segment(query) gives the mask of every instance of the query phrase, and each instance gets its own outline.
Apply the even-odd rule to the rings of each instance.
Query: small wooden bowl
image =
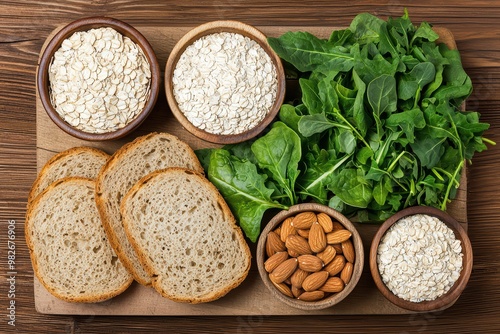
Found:
[[[453,218],[445,212],[436,208],[424,206],[417,206],[404,209],[387,219],[380,227],[375,235],[371,244],[369,259],[371,273],[377,287],[385,298],[397,306],[408,310],[420,312],[426,312],[435,311],[449,307],[458,299],[466,286],[472,270],[473,256],[471,244],[466,232],[462,226]],[[389,228],[402,218],[416,214],[423,214],[436,217],[452,229],[457,239],[461,242],[463,257],[463,263],[462,270],[459,277],[455,283],[447,293],[436,299],[431,301],[413,302],[400,298],[390,291],[388,287],[383,282],[378,269],[377,258],[377,251],[381,239]]]
[[[263,282],[274,297],[286,304],[295,308],[306,310],[315,310],[327,308],[336,305],[348,296],[353,290],[357,284],[362,274],[364,263],[364,251],[361,237],[352,223],[343,215],[339,212],[327,206],[314,203],[304,203],[290,207],[289,210],[284,210],[275,215],[266,226],[260,235],[257,246],[257,264],[259,273]],[[341,292],[332,294],[323,299],[316,301],[305,301],[291,298],[278,291],[269,278],[269,276],[264,267],[264,263],[267,259],[266,250],[266,242],[268,233],[273,230],[287,218],[306,211],[311,211],[317,213],[325,213],[330,216],[332,220],[337,221],[352,233],[352,241],[354,246],[355,254],[354,268],[351,279]]]
[[[78,138],[90,141],[111,140],[120,138],[128,134],[137,128],[147,117],[153,109],[159,93],[161,75],[160,74],[160,68],[154,52],[151,46],[144,36],[134,28],[128,24],[119,20],[107,17],[90,17],[77,20],[70,23],[57,32],[47,45],[44,50],[40,58],[37,73],[37,85],[39,96],[43,106],[51,120],[60,128],[67,133]],[[51,102],[50,93],[48,70],[54,54],[60,47],[63,41],[78,31],[86,31],[95,28],[100,28],[102,27],[111,27],[123,35],[128,37],[142,49],[150,65],[151,73],[150,96],[143,109],[138,116],[124,127],[112,132],[98,134],[86,132],[76,128],[67,123],[63,119],[57,112]]]
[[[285,95],[285,76],[283,67],[280,58],[272,49],[267,42],[266,36],[255,27],[236,21],[214,21],[203,24],[191,30],[177,42],[169,56],[166,64],[165,73],[165,85],[167,101],[173,114],[183,127],[194,135],[203,140],[219,144],[229,144],[241,142],[253,138],[265,129],[275,118],[279,111]],[[258,43],[270,57],[276,69],[278,83],[275,102],[263,120],[253,128],[239,134],[223,135],[214,134],[203,130],[193,125],[185,116],[179,108],[173,92],[173,74],[179,59],[187,47],[194,43],[195,41],[204,36],[222,32],[236,33],[247,37]]]

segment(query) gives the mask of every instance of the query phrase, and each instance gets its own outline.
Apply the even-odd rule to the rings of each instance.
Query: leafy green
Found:
[[[226,150],[220,149],[216,149],[211,152],[208,170],[208,178],[219,190],[228,203],[232,211],[239,219],[240,225],[247,236],[251,241],[255,242],[260,232],[260,225],[264,212],[270,208],[277,208],[286,209],[287,206],[280,204],[272,199],[271,196],[274,190],[266,186],[266,175],[258,172],[256,166],[252,163],[248,161],[243,161],[232,155]]]
[[[264,169],[270,172],[271,176],[278,186],[283,189],[289,200],[288,204],[292,205],[296,203],[296,196],[294,190],[295,186],[295,182],[299,174],[298,165],[301,158],[301,142],[299,136],[282,122],[275,122],[271,130],[264,136],[258,139],[251,145],[251,149],[255,157],[260,168]]]
[[[465,161],[472,159],[473,155],[486,149],[486,143],[495,144],[482,136],[490,125],[481,122],[478,112],[460,110],[461,105],[472,92],[472,83],[462,66],[459,52],[436,42],[439,37],[428,23],[423,22],[418,26],[413,25],[406,10],[402,17],[383,20],[367,13],[357,15],[347,29],[333,31],[328,39],[321,39],[307,32],[288,32],[277,38],[268,38],[269,44],[284,61],[288,72],[298,78],[301,96],[282,105],[278,121],[269,127],[259,138],[218,149],[196,151],[209,178],[220,190],[250,240],[255,241],[260,231],[260,222],[265,211],[271,208],[286,208],[300,202],[311,201],[326,204],[360,221],[381,221],[405,207],[416,205],[434,206],[444,210],[456,193]]]

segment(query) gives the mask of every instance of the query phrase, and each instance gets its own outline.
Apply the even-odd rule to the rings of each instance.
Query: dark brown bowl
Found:
[[[43,106],[51,120],[60,128],[67,133],[78,138],[91,141],[110,140],[121,138],[136,129],[147,117],[154,107],[158,96],[160,84],[160,68],[154,52],[151,46],[144,36],[134,28],[128,24],[119,20],[107,17],[89,17],[77,20],[70,23],[57,32],[47,45],[40,58],[37,73],[37,85],[39,96]],[[64,121],[54,108],[50,99],[48,69],[54,54],[60,47],[63,41],[74,33],[80,31],[86,31],[95,28],[100,28],[103,27],[111,27],[123,35],[128,37],[141,47],[150,65],[151,71],[151,79],[150,96],[143,109],[134,120],[130,122],[124,127],[112,132],[98,134],[86,132],[76,128]]]
[[[257,264],[260,276],[264,284],[269,290],[272,296],[288,305],[299,309],[308,310],[315,310],[327,308],[336,305],[347,297],[353,290],[357,284],[362,274],[364,263],[364,252],[362,240],[354,225],[343,215],[339,212],[327,206],[314,203],[305,203],[291,206],[288,210],[284,210],[275,215],[266,226],[260,235],[257,246]],[[352,233],[352,240],[355,252],[355,258],[352,276],[349,282],[341,292],[332,294],[323,299],[316,301],[305,301],[288,297],[276,289],[264,267],[264,263],[267,259],[266,250],[266,242],[268,233],[273,230],[287,218],[306,211],[311,211],[317,213],[325,213],[343,225],[348,230]]]
[[[167,100],[172,113],[184,128],[197,137],[206,141],[219,144],[229,144],[236,143],[251,139],[256,136],[261,132],[271,123],[278,113],[284,98],[285,92],[285,76],[282,64],[280,58],[272,49],[267,42],[266,36],[255,27],[236,21],[214,21],[201,25],[191,30],[178,41],[170,54],[166,64],[165,73],[165,87]],[[253,128],[238,134],[223,135],[215,134],[205,131],[193,125],[185,116],[179,108],[173,92],[173,82],[172,84],[173,73],[179,59],[187,47],[203,36],[221,32],[227,32],[236,33],[247,37],[258,43],[270,57],[276,68],[278,85],[275,102],[263,120]]]
[[[405,309],[420,312],[428,312],[443,309],[452,305],[460,296],[467,284],[472,270],[473,256],[471,244],[466,232],[462,226],[457,221],[444,211],[432,207],[420,206],[417,206],[404,209],[387,219],[380,227],[374,237],[371,245],[369,258],[371,274],[377,287],[386,299],[398,306]],[[423,214],[436,217],[452,229],[457,239],[461,242],[463,257],[463,263],[462,270],[459,277],[455,283],[446,294],[431,301],[413,302],[400,298],[390,291],[388,287],[383,282],[378,269],[377,258],[377,250],[382,237],[391,226],[401,219],[416,214]]]

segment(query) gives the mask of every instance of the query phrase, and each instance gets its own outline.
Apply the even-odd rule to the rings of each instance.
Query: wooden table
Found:
[[[468,199],[469,233],[474,251],[474,268],[468,287],[460,298],[451,308],[439,313],[390,316],[311,316],[157,317],[57,316],[39,315],[34,308],[33,273],[23,235],[23,226],[27,194],[36,174],[35,72],[39,51],[50,32],[58,26],[84,16],[106,15],[121,19],[137,27],[167,26],[194,26],[208,21],[220,19],[237,19],[254,25],[307,26],[346,26],[358,12],[367,11],[382,17],[402,15],[404,4],[397,1],[380,2],[368,1],[245,1],[239,0],[206,2],[186,0],[174,2],[112,0],[78,1],[4,1],[0,3],[0,255],[0,332],[41,333],[94,333],[121,332],[216,333],[337,332],[457,333],[484,332],[491,333],[500,329],[500,286],[500,204],[497,200],[497,192],[500,185],[497,163],[500,158],[500,151],[495,146],[475,156],[469,170]],[[466,70],[474,82],[474,92],[468,101],[468,108],[482,112],[482,120],[492,124],[485,136],[500,143],[500,119],[495,112],[500,109],[500,1],[464,1],[444,2],[423,0],[413,5],[407,5],[412,21],[417,23],[423,20],[448,28],[453,32]],[[15,299],[8,296],[12,281],[7,263],[8,227],[14,220],[16,235]],[[10,300],[15,300],[15,327],[8,325],[8,308]]]

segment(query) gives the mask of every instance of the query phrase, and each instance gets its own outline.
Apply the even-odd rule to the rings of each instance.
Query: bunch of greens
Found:
[[[306,32],[288,32],[278,38],[268,38],[269,44],[298,76],[302,96],[295,102],[281,106],[279,118],[264,135],[255,140],[219,149],[198,151],[210,179],[222,193],[249,239],[255,242],[260,232],[260,222],[265,211],[270,208],[286,208],[299,202],[312,201],[326,204],[360,221],[380,221],[405,207],[416,205],[429,205],[445,210],[447,204],[455,195],[465,160],[470,160],[475,152],[484,150],[486,139],[481,136],[490,125],[479,122],[478,112],[460,112],[460,106],[472,91],[471,80],[462,67],[459,52],[435,42],[439,37],[426,22],[414,27],[406,11],[402,17],[385,21],[367,13],[357,15],[348,29],[334,31],[328,40],[318,38]]]

